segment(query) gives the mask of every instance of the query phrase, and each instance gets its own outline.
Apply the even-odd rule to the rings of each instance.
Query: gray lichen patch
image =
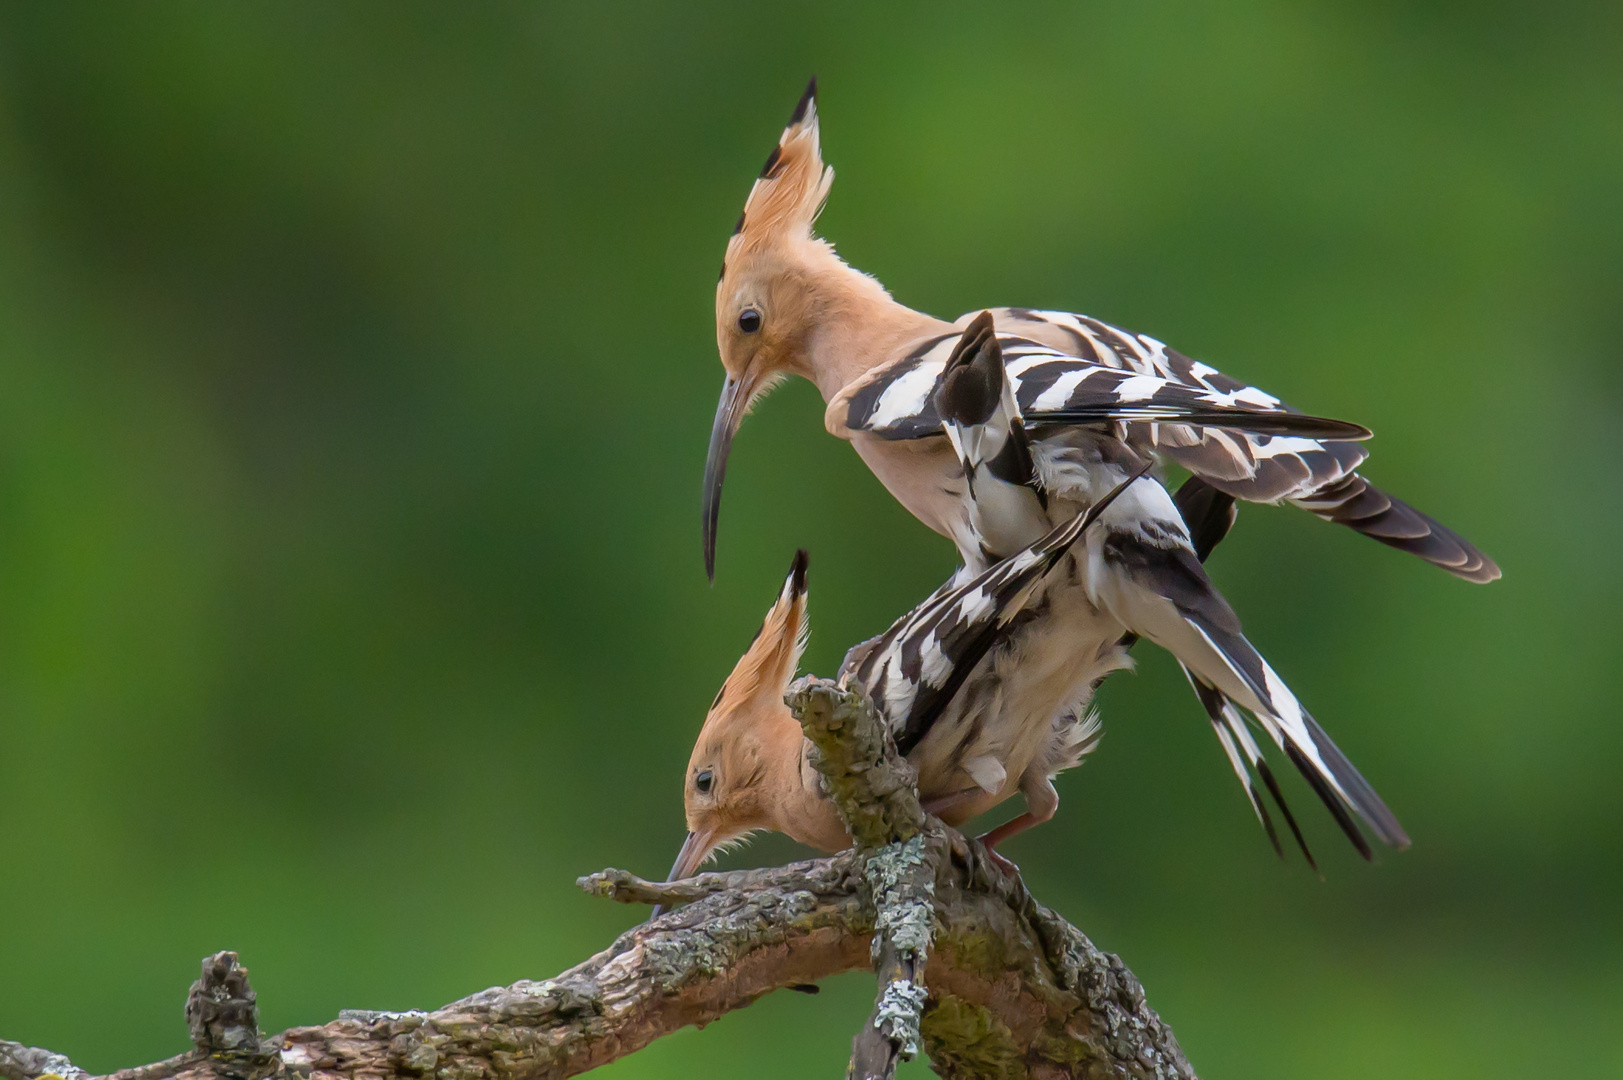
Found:
[[[802,904],[800,900],[773,896],[739,910],[719,915],[707,921],[701,930],[675,934],[656,934],[646,939],[641,946],[650,970],[661,992],[671,993],[695,979],[720,975],[741,956],[754,948],[782,940],[787,930],[787,918],[780,922],[778,912],[788,916]]]
[[[901,843],[889,844],[876,850],[867,858],[864,868],[865,878],[877,901],[880,895],[893,890],[913,876],[911,872],[924,866],[926,858],[924,846],[924,839],[921,834]]]
[[[85,1080],[91,1075],[76,1066],[64,1055],[40,1048],[27,1047],[15,1042],[0,1039],[0,1076],[21,1076],[43,1080],[47,1077],[56,1077],[60,1080]]]
[[[901,1057],[908,1061],[917,1054],[920,1035],[920,1017],[926,998],[925,987],[904,979],[891,982],[887,985],[876,1006],[873,1026],[898,1046]]]
[[[418,1010],[397,1011],[360,1009],[340,1009],[338,1020],[352,1022],[369,1026],[381,1024],[386,1024],[396,1031],[408,1030],[421,1025],[428,1015],[426,1011]]]
[[[932,905],[927,902],[897,904],[883,909],[879,912],[877,942],[882,936],[890,940],[899,954],[921,964],[927,957],[932,938],[934,916]]]
[[[672,993],[694,978],[714,976],[724,970],[728,951],[711,933],[650,938],[643,946],[644,955],[657,986],[664,993]]]
[[[865,861],[864,876],[876,910],[876,933],[873,946],[875,958],[887,940],[901,956],[922,964],[927,956],[935,925],[933,873],[928,873],[924,836],[919,835],[903,843],[891,844],[877,850]]]

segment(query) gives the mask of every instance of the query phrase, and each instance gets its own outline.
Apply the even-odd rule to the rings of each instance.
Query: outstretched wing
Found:
[[[1189,439],[1178,431],[1188,426],[1230,429],[1258,438],[1358,440],[1370,436],[1360,425],[1297,413],[1252,387],[1233,392],[1182,383],[1159,375],[1104,365],[1018,336],[998,334],[1004,362],[1021,413],[1027,424],[1103,424],[1117,422],[1144,425],[1150,442],[1158,447],[1165,436],[1180,446]],[[908,440],[941,435],[942,421],[934,400],[948,360],[961,335],[956,331],[925,340],[905,355],[870,372],[842,394],[846,402],[845,426],[889,440]]]
[[[1326,520],[1348,526],[1383,543],[1410,552],[1466,580],[1483,584],[1501,576],[1496,564],[1467,541],[1427,515],[1376,488],[1355,471],[1368,455],[1364,447],[1344,436],[1322,436],[1300,431],[1288,435],[1249,429],[1165,425],[1129,427],[1129,440],[1146,444],[1224,493],[1251,502],[1289,501]],[[1079,314],[1021,308],[992,309],[998,327],[1104,366],[1161,378],[1242,401],[1270,402],[1288,412],[1296,412],[1278,399],[1184,355],[1158,341]]]
[[[917,745],[957,693],[966,678],[1025,607],[1032,593],[1082,534],[1116,498],[1149,469],[1147,464],[1076,518],[1052,530],[1035,543],[965,581],[961,572],[876,638],[852,648],[842,664],[838,678],[841,685],[862,688],[889,725],[899,750],[904,755]]]

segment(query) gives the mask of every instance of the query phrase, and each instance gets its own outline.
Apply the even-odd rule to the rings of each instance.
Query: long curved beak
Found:
[[[706,574],[712,584],[714,579],[715,551],[720,502],[727,461],[733,439],[749,402],[749,379],[737,380],[729,376],[724,383],[714,421],[708,451],[704,480],[703,505],[703,537]]]
[[[689,832],[679,852],[666,881],[676,881],[693,876],[708,857],[716,845],[709,834]],[[665,905],[661,904],[655,906],[650,916],[650,920],[657,918],[667,910]]]

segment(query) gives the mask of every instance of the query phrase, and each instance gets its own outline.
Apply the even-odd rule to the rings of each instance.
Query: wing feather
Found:
[[[841,685],[861,687],[887,721],[901,753],[906,754],[921,740],[961,688],[965,680],[1025,606],[1035,588],[1084,532],[1129,486],[1149,471],[1147,464],[1082,513],[1054,529],[1027,548],[964,581],[962,571],[879,636],[849,650],[838,676]]]
[[[1416,555],[1468,581],[1484,583],[1500,578],[1501,573],[1496,564],[1462,537],[1406,503],[1378,489],[1359,474],[1353,473],[1344,479],[1310,495],[1293,499],[1294,504],[1325,520],[1345,525],[1390,546]]]
[[[1410,552],[1466,580],[1483,584],[1502,576],[1496,564],[1462,537],[1405,503],[1376,489],[1355,472],[1368,455],[1363,445],[1337,436],[1321,437],[1309,432],[1287,433],[1205,426],[1130,424],[1127,439],[1145,444],[1217,489],[1241,500],[1269,503],[1288,500],[1326,520],[1346,525],[1394,548]],[[1271,401],[1290,414],[1296,410],[1272,397],[1183,354],[1146,335],[1134,334],[1081,314],[1021,308],[992,309],[1000,327],[1095,362],[1230,396],[1234,400]]]
[[[1250,387],[1227,389],[1181,383],[1160,374],[1107,365],[1072,356],[1015,335],[997,335],[1021,415],[1029,425],[1126,423],[1144,426],[1151,443],[1160,443],[1159,427],[1207,427],[1246,432],[1266,446],[1271,439],[1285,438],[1306,444],[1325,439],[1355,440],[1369,437],[1368,429],[1348,422],[1310,416],[1286,408],[1268,394]],[[955,333],[927,339],[899,359],[874,370],[842,394],[846,403],[845,427],[894,441],[940,436],[943,422],[936,406],[936,391],[960,335]],[[1173,442],[1187,442],[1187,437],[1168,433]]]

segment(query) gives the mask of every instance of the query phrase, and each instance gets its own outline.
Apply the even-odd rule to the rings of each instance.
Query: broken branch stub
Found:
[[[917,795],[915,770],[896,750],[876,711],[860,692],[842,689],[831,681],[809,676],[794,682],[785,699],[815,749],[810,760],[823,778],[825,787],[858,847],[871,849],[911,838],[923,829],[924,817]]]

